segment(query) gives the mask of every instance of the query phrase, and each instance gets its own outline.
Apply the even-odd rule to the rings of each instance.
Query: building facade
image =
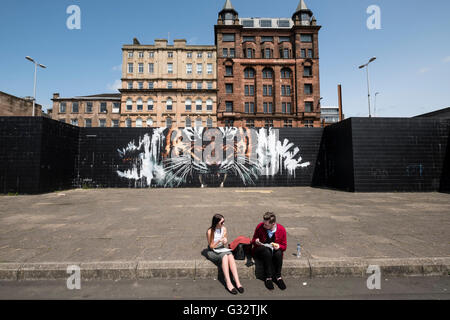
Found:
[[[320,95],[318,33],[320,29],[311,11],[302,0],[291,18],[239,18],[238,13],[233,7],[230,0],[227,0],[219,15],[215,29],[215,43],[217,47],[218,95],[217,121],[219,126],[274,127],[320,127]]]
[[[0,116],[33,116],[33,97],[27,98],[22,98],[14,96],[4,92],[0,92]],[[35,116],[45,116],[45,113],[42,112],[42,106],[38,104],[35,104]]]
[[[339,107],[335,106],[321,106],[321,119],[323,123],[327,126],[340,121],[339,116]]]
[[[121,94],[102,94],[87,96],[72,97],[68,98],[60,97],[59,93],[55,93],[53,96],[53,108],[50,114],[52,119],[81,127],[119,127],[120,123],[120,108]]]
[[[123,45],[122,83],[121,94],[121,117],[120,122],[122,127],[192,127],[196,126],[211,127],[217,127],[216,111],[217,97],[216,46],[187,45],[185,40],[174,40],[174,45],[169,45],[165,39],[156,39],[154,45],[141,45],[135,38],[134,45]]]

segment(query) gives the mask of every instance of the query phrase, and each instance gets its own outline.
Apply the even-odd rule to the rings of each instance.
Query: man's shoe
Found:
[[[274,289],[273,283],[271,279],[266,279],[265,281],[265,285],[267,289],[271,290],[275,290]]]
[[[274,281],[281,290],[285,290],[286,288],[286,286],[283,280],[284,279],[274,279]]]

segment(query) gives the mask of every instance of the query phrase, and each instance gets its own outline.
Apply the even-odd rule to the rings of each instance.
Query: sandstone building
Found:
[[[70,124],[82,127],[119,127],[120,123],[120,94],[102,94],[86,96],[70,97],[65,98],[60,96],[58,92],[53,95],[53,108],[50,114],[52,119],[64,122]]]
[[[218,89],[218,103],[217,118],[219,126],[276,127],[320,127],[320,96],[318,34],[320,28],[317,24],[313,14],[302,0],[291,18],[239,18],[238,13],[233,7],[230,0],[226,0],[225,6],[219,14],[215,31],[215,43],[217,47]]]
[[[32,116],[33,112],[33,98],[22,98],[11,95],[0,91],[0,116]],[[45,113],[42,112],[42,106],[38,104],[35,104],[35,116],[45,116]]]
[[[121,127],[192,127],[196,126],[211,127],[217,126],[216,113],[217,80],[216,67],[216,46],[187,45],[185,40],[174,40],[174,45],[169,45],[165,39],[156,39],[154,45],[141,45],[135,38],[134,45],[123,45],[122,81],[121,96]]]

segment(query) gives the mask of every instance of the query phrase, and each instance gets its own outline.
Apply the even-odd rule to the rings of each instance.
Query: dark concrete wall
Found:
[[[71,125],[45,118],[43,118],[42,125],[40,163],[40,171],[39,188],[40,192],[50,192],[56,190],[60,190],[69,189],[78,186],[74,183],[76,176],[76,165],[78,157],[79,149],[78,143],[79,139],[79,128]]]
[[[442,120],[419,118],[414,119],[392,118],[352,118],[352,129],[355,187],[355,191],[381,191],[438,191],[443,167],[448,136],[448,121]]]
[[[131,143],[137,146],[147,133],[152,138],[154,129],[146,128],[82,128],[80,132],[80,147],[79,178],[78,182],[80,186],[105,187],[148,187],[147,179],[129,179],[118,176],[117,171],[125,171],[130,169],[134,166],[141,167],[139,156],[145,150],[141,149],[129,153],[124,157],[120,157],[118,150],[126,147]],[[284,170],[273,176],[262,176],[252,177],[253,182],[244,183],[237,175],[229,171],[223,186],[286,186],[290,185],[307,186],[311,185],[312,178],[322,134],[322,128],[312,128],[290,129],[286,128],[279,131],[279,141],[283,144],[286,138],[292,144],[291,151],[298,146],[299,152],[296,156],[297,160],[301,154],[302,162],[310,162],[309,166],[295,170],[295,174],[289,174]],[[201,187],[199,172],[194,170],[193,174],[187,175],[185,182],[175,186],[186,187]],[[207,186],[219,186],[224,179],[224,175],[217,177],[212,174],[208,174],[202,178]],[[150,186],[162,186],[153,181]],[[168,135],[168,130],[165,130],[164,135]]]
[[[78,151],[78,128],[41,117],[0,117],[0,193],[9,193],[32,194],[54,191],[73,187],[73,180],[75,176],[75,164]]]
[[[440,192],[445,192],[450,193],[450,124],[448,127],[448,134],[446,155],[444,161],[443,168],[440,181]]]
[[[40,143],[41,139],[41,132],[42,118],[20,117],[0,117],[0,191],[3,193],[39,193],[39,177],[40,157],[41,147]]]
[[[224,186],[310,186],[335,188],[340,190],[361,192],[424,191],[450,192],[450,121],[419,118],[352,118],[325,128],[280,128],[278,140],[279,146],[286,146],[280,171],[275,174],[268,174],[255,171],[254,166],[247,164],[239,170],[255,172],[244,177],[231,170],[227,171],[226,181],[224,173],[217,175],[218,166],[205,166],[207,173],[202,174],[198,167],[174,184],[181,175],[173,174],[176,170],[169,169],[179,157],[169,157],[165,138],[169,133],[167,129],[163,131],[149,128],[80,128],[42,117],[0,117],[0,193],[40,193],[77,187],[200,187],[200,176],[209,187],[218,187],[224,180]],[[298,166],[295,170],[289,170],[285,167],[290,153]],[[149,161],[148,155],[154,153],[155,157]],[[159,134],[163,139],[152,141]],[[154,165],[152,170],[147,170],[149,164]],[[133,167],[136,178],[131,174]],[[147,172],[152,172],[152,180]],[[149,145],[159,146],[152,149]],[[203,143],[203,150],[208,143]]]
[[[325,187],[349,191],[354,191],[354,173],[353,156],[352,133],[352,123],[350,118],[341,122],[332,125],[325,128],[322,138],[316,167],[313,180],[313,186],[320,187]]]

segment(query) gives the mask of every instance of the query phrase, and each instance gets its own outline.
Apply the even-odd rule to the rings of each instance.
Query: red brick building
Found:
[[[320,96],[318,34],[320,28],[317,24],[313,14],[302,0],[291,18],[240,18],[229,0],[227,0],[224,7],[220,12],[215,30],[215,42],[217,47],[218,97],[217,119],[219,126],[278,127],[320,127]]]

